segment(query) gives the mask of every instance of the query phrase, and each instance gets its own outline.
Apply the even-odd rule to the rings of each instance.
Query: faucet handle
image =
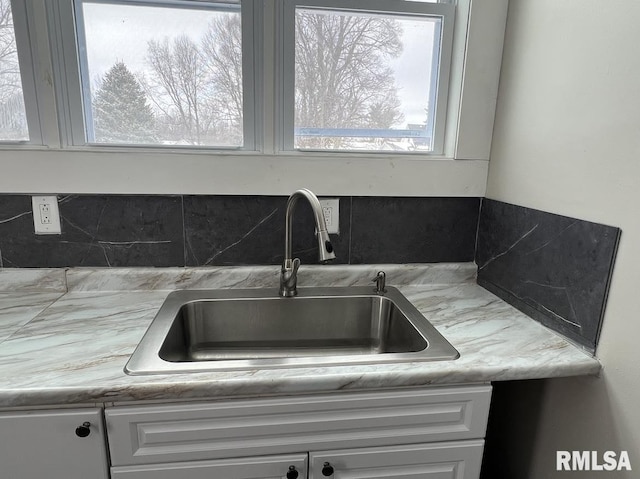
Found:
[[[299,258],[295,258],[290,260],[285,260],[282,265],[282,273],[286,272],[291,275],[296,275],[299,268],[301,264],[301,262]]]
[[[375,293],[380,294],[386,293],[386,275],[384,271],[379,271],[376,275],[371,281],[376,283],[376,286],[374,290]]]
[[[299,257],[292,260],[285,260],[282,265],[281,270],[279,295],[285,297],[294,297],[297,293],[297,272],[301,263]]]
[[[294,258],[292,261],[292,272],[294,275],[298,273],[297,272],[301,264],[301,262],[299,258]]]

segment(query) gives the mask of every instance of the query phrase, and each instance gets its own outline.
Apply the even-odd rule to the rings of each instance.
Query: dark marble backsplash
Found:
[[[284,214],[287,198],[268,196],[149,196],[127,195],[59,195],[62,235],[34,235],[30,195],[0,195],[0,267],[54,267],[77,266],[108,267],[150,266],[159,267],[176,266],[280,264],[284,250]],[[340,234],[331,236],[339,263],[473,262],[480,198],[340,197]],[[317,262],[313,221],[310,208],[305,202],[299,202],[294,217],[294,253],[306,264]]]
[[[593,351],[597,344],[620,232],[618,228],[562,216],[491,200],[485,198],[482,203],[477,242],[476,262],[478,266],[478,283],[514,306],[545,325],[565,335]]]
[[[478,283],[532,317],[592,350],[597,345],[620,229],[486,199],[474,198],[358,197],[340,196],[339,234],[331,236],[339,264],[392,263],[466,262],[475,260],[478,266]],[[282,263],[284,248],[284,214],[287,196],[205,196],[73,195],[59,196],[62,235],[34,235],[31,195],[0,194],[0,268],[27,267],[102,267],[240,265],[276,265]],[[294,214],[293,252],[305,265],[318,262],[313,220],[309,205],[301,200]]]
[[[182,201],[181,197],[159,196],[111,196],[107,195],[59,196],[62,235],[35,235],[34,230],[31,197],[27,195],[0,195],[0,262],[3,267],[54,267],[77,266],[172,266],[184,263]]]
[[[351,263],[419,263],[473,261],[474,257],[477,223],[480,201],[474,198],[380,198],[363,197],[353,198],[352,207],[351,238]]]

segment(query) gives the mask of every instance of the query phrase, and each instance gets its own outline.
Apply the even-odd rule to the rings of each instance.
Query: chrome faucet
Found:
[[[315,221],[319,253],[319,262],[324,263],[335,258],[332,245],[327,230],[322,208],[318,199],[314,193],[307,189],[300,189],[293,193],[287,201],[285,221],[285,253],[280,276],[280,286],[279,295],[285,297],[294,297],[297,293],[297,272],[301,262],[298,258],[292,259],[292,232],[293,214],[299,198],[305,198],[310,204],[312,208]]]

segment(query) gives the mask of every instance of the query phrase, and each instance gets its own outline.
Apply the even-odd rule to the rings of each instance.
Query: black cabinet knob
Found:
[[[77,436],[82,438],[87,437],[90,433],[91,432],[90,427],[91,426],[90,422],[84,422],[82,425],[77,427],[75,431],[75,432]]]
[[[325,462],[323,465],[322,471],[322,475],[328,477],[333,475],[334,473],[334,469],[330,464],[329,462]]]
[[[286,478],[289,479],[297,479],[299,475],[298,471],[296,470],[295,466],[289,466],[289,469],[286,475]]]

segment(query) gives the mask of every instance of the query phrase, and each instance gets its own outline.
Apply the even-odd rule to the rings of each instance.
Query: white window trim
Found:
[[[55,92],[58,108],[62,147],[85,144],[84,119],[84,110],[82,99],[78,60],[76,52],[73,0],[59,0],[55,2],[47,2],[46,6],[53,61],[53,75],[56,80]]]
[[[443,20],[440,42],[434,48],[439,54],[434,56],[432,65],[438,65],[437,89],[432,88],[432,92],[437,91],[437,98],[431,98],[435,100],[436,111],[433,117],[434,125],[433,152],[402,152],[397,154],[404,156],[430,157],[443,155],[447,110],[447,102],[449,87],[449,75],[451,64],[455,14],[455,6],[448,3],[428,3],[397,0],[284,0],[282,11],[280,15],[281,21],[278,29],[280,33],[279,49],[282,53],[280,64],[280,103],[282,110],[280,114],[280,153],[288,153],[295,152],[302,155],[310,153],[324,153],[335,154],[339,152],[323,150],[299,150],[294,147],[294,115],[295,69],[295,11],[297,7],[321,8],[349,12],[361,11],[365,12],[439,17]],[[364,153],[371,155],[388,154],[388,152],[379,152],[372,149],[363,152],[339,151],[343,154]]]

